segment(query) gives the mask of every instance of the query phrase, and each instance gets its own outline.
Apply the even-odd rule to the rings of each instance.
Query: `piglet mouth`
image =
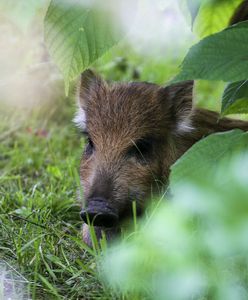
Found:
[[[101,239],[106,239],[107,242],[111,242],[114,238],[118,236],[120,232],[120,228],[118,227],[111,227],[111,228],[96,226],[92,226],[91,230],[90,227],[88,224],[84,223],[82,228],[83,240],[89,247],[92,247],[93,245],[93,241],[94,239],[92,235],[92,230],[94,231],[93,236],[94,234],[98,242],[99,243]]]
[[[94,197],[89,199],[88,200],[88,205],[81,211],[80,215],[85,224],[83,224],[83,239],[88,246],[92,246],[92,239],[94,240],[96,238],[98,242],[105,237],[107,241],[111,241],[117,234],[119,230],[119,217],[118,210],[112,207],[109,202],[105,198],[99,197]],[[88,224],[92,224],[92,228],[89,227]]]
[[[98,212],[97,209],[93,208],[94,209],[85,209],[81,211],[81,216],[82,220],[86,223],[91,222],[93,226],[99,227],[110,228],[117,226],[119,220],[118,215],[111,210],[109,209],[105,209],[104,211]]]

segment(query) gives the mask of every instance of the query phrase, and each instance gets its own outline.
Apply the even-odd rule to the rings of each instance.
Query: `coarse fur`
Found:
[[[142,211],[151,195],[155,191],[159,192],[162,186],[167,184],[171,165],[195,143],[201,139],[215,132],[222,132],[237,128],[248,131],[248,122],[226,118],[221,118],[218,113],[204,109],[193,107],[193,81],[182,82],[171,86],[163,87],[153,84],[144,82],[138,83],[113,83],[109,84],[88,69],[81,76],[78,91],[78,112],[74,120],[76,124],[88,138],[88,142],[81,160],[80,171],[81,182],[84,190],[84,205],[88,216],[93,212],[92,224],[98,215],[114,217],[120,222],[110,229],[103,228],[107,224],[102,218],[98,223],[103,222],[102,227],[95,227],[97,237],[100,239],[102,228],[108,237],[115,235],[122,220],[130,215],[132,211],[132,200],[136,201],[138,213]],[[236,9],[229,23],[230,26],[248,19],[248,1],[244,0]],[[83,226],[83,238],[87,244],[91,244],[88,225]]]
[[[93,199],[103,198],[109,207],[117,214],[120,222],[132,213],[132,201],[136,200],[138,212],[142,211],[151,195],[151,191],[159,191],[163,185],[167,183],[171,165],[197,141],[214,132],[221,132],[237,128],[248,130],[248,122],[219,117],[218,113],[203,109],[193,108],[193,81],[188,81],[164,87],[149,83],[108,83],[88,69],[81,76],[78,94],[79,111],[75,119],[77,126],[81,128],[88,140],[81,162],[80,171],[81,182],[83,186],[85,206],[89,206]],[[84,238],[87,242],[87,228]]]

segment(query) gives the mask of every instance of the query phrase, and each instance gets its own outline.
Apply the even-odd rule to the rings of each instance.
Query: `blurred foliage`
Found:
[[[52,0],[49,7],[44,21],[45,27],[45,38],[47,47],[52,57],[63,74],[65,82],[66,94],[68,94],[70,82],[79,76],[81,72],[85,69],[120,40],[120,31],[117,30],[117,24],[113,24],[110,13],[107,13],[108,3],[105,9],[101,9],[100,1],[91,4],[86,1],[70,1]]]
[[[2,17],[8,16],[8,17],[12,22],[18,26],[18,28],[24,31],[28,30],[28,29],[30,25],[34,20],[38,13],[39,14],[43,14],[50,0],[17,0],[19,1],[13,0],[10,0],[6,1],[1,1],[0,4],[1,13]]]
[[[243,80],[245,81],[234,82],[227,85],[224,91],[222,99],[222,114],[239,113],[248,113],[248,84],[247,80]]]
[[[247,60],[244,59],[246,53],[248,49],[247,46],[248,42],[247,38],[248,34],[248,21],[245,21],[227,28],[220,32],[207,37],[202,40],[191,48],[183,61],[180,73],[176,76],[175,81],[199,79],[212,80],[221,80],[231,82],[228,89],[225,90],[223,97],[224,101],[222,103],[222,113],[226,114],[231,113],[247,113],[247,103],[248,95],[246,85],[238,84],[237,81],[246,81],[248,77],[247,69],[248,65]]]
[[[45,19],[45,36],[47,46],[51,55],[64,76],[66,94],[69,90],[69,84],[85,69],[99,58],[121,39],[122,26],[121,15],[113,18],[113,14],[122,8],[121,3],[117,4],[111,1],[104,4],[96,0],[94,3],[73,1],[60,1],[52,0]],[[185,2],[191,15],[193,29],[202,37],[207,37],[191,48],[183,61],[180,72],[176,80],[198,79],[213,80],[221,80],[233,82],[247,79],[246,62],[243,58],[247,51],[246,47],[247,27],[245,23],[223,30],[227,27],[234,12],[242,1],[238,0],[225,1],[221,0],[207,0],[203,1],[193,0],[179,1],[185,8]],[[110,79],[124,79],[121,75],[125,74],[124,78],[131,79],[143,80],[140,70],[135,67],[130,72],[125,58],[120,57],[119,61],[111,62],[104,66],[106,72],[112,63],[116,63],[115,76],[110,73]],[[224,112],[226,105],[221,106],[224,114],[245,112],[244,106],[246,102],[233,97],[226,102],[232,102],[232,109]],[[175,12],[169,10],[165,4],[161,3],[161,7],[165,7],[163,13],[171,17]],[[168,61],[164,57],[165,69],[167,69]],[[146,6],[143,2],[139,9]],[[244,95],[243,99],[247,100],[247,95]],[[146,75],[145,80],[149,80]],[[179,58],[176,63],[179,64]],[[233,92],[237,93],[237,89]],[[239,101],[237,105],[234,104]]]
[[[202,38],[215,33],[226,28],[227,27],[232,16],[234,11],[243,0],[205,0],[201,1],[195,0],[188,0],[189,3],[193,4],[197,7],[196,5],[198,4],[197,14],[195,14],[194,31]]]
[[[80,234],[79,206],[75,202],[75,190],[79,183],[76,170],[83,145],[81,139],[69,125],[73,110],[71,97],[64,99],[62,79],[54,65],[43,43],[42,28],[43,17],[50,1],[13,0],[0,2],[1,11],[0,32],[1,36],[0,53],[1,64],[0,81],[1,86],[0,139],[0,251],[0,257],[16,267],[29,280],[32,299],[173,299],[211,299],[232,300],[247,299],[248,280],[247,275],[247,243],[248,227],[247,220],[248,178],[247,135],[238,131],[212,136],[195,145],[172,169],[171,184],[173,200],[157,199],[155,207],[151,207],[136,229],[120,244],[109,250],[103,268],[112,289],[106,288],[105,281],[99,282],[99,270],[95,260],[103,257],[88,248],[82,241]],[[127,37],[109,51],[110,43],[101,36],[100,51],[93,47],[86,49],[75,47],[75,43],[85,46],[80,39],[83,31],[78,32],[82,24],[72,16],[64,19],[59,15],[61,22],[52,32],[56,36],[61,25],[66,26],[59,39],[49,36],[51,48],[57,46],[63,61],[69,52],[63,52],[66,47],[76,49],[77,59],[71,71],[70,81],[90,64],[108,80],[125,81],[147,81],[165,85],[177,74],[185,49],[175,53],[169,48],[160,55],[147,55],[157,46],[150,43],[145,55],[134,48]],[[229,18],[240,1],[203,0],[188,1],[194,31],[203,37],[223,29],[227,26]],[[239,62],[244,69],[246,61],[246,25],[239,25],[230,30],[215,34],[211,39],[227,34],[227,39],[212,49],[212,57],[230,72],[235,72],[228,64],[242,53],[243,57]],[[195,96],[198,105],[215,110],[220,110],[223,81],[196,81]],[[226,113],[247,112],[247,92],[231,77],[231,82],[225,90],[222,111]],[[90,26],[94,23],[92,19],[88,21],[84,39],[90,34],[88,42],[97,41],[97,37]],[[218,51],[235,50],[230,57],[217,57]],[[242,31],[242,36],[238,34],[230,41],[229,32],[238,28]],[[190,66],[202,68],[203,58],[196,63],[192,55]],[[206,59],[206,72],[213,77],[210,60]],[[170,11],[161,9],[162,16],[170,18]],[[70,96],[74,95],[76,83],[72,80]],[[55,10],[50,18],[55,21],[57,16]],[[226,72],[221,69],[220,76],[226,76]],[[25,116],[28,111],[32,111],[32,117]],[[0,296],[3,289],[0,281]],[[63,38],[68,37],[65,46]],[[172,36],[175,42],[180,38]],[[51,1],[57,4],[63,2]]]
[[[54,65],[51,61],[43,41],[43,22],[47,6],[49,1],[40,0],[36,1],[31,0],[21,1],[0,1],[0,63],[1,67],[0,74],[0,141],[5,137],[12,136],[12,133],[25,126],[31,127],[35,124],[41,128],[45,128],[48,122],[52,119],[58,123],[71,116],[72,112],[64,95],[64,86],[63,79]]]
[[[217,80],[230,81],[246,80],[248,76],[247,68],[248,64],[243,58],[248,49],[248,21],[238,24],[206,38],[201,41],[190,49],[182,64],[181,71],[176,78],[177,81],[193,79]]]
[[[104,274],[111,286],[127,294],[129,299],[177,300],[196,299],[209,299],[234,300],[248,299],[248,278],[247,274],[248,250],[248,244],[247,240],[248,228],[247,214],[248,208],[248,169],[247,134],[242,136],[244,143],[236,144],[234,140],[241,138],[242,133],[238,131],[209,137],[195,145],[192,150],[185,154],[172,169],[172,181],[177,183],[173,188],[173,201],[164,202],[162,198],[152,218],[143,221],[139,230],[128,241],[113,247],[108,251],[103,264]],[[247,152],[240,155],[238,151],[230,152],[226,151],[221,154],[221,159],[224,163],[218,163],[218,169],[214,161],[218,162],[218,156],[214,148],[230,139],[241,151]],[[180,177],[184,176],[184,181],[177,182],[176,174]],[[194,155],[197,155],[195,161],[191,160]],[[194,163],[189,167],[189,162]],[[209,153],[209,149],[214,149]]]
[[[248,149],[248,133],[244,133],[243,131],[237,129],[226,133],[219,133],[212,135],[207,138],[203,139],[197,143],[192,146],[187,152],[187,154],[182,156],[174,165],[171,170],[170,179],[170,186],[173,188],[188,178],[204,179],[205,171],[208,170],[207,174],[211,174],[217,177],[219,168],[223,165],[227,165],[232,159],[235,155],[239,156]],[[221,176],[222,183],[225,184],[225,177]]]

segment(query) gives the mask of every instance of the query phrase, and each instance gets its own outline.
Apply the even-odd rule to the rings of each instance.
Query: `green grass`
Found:
[[[83,142],[68,120],[68,124],[61,126],[52,123],[46,128],[48,136],[40,136],[35,134],[35,128],[28,129],[24,126],[15,133],[5,138],[0,145],[0,260],[5,266],[9,265],[28,280],[26,286],[29,290],[32,299],[94,299],[101,295],[101,299],[109,299],[110,293],[99,283],[96,260],[97,255],[82,242],[80,230],[82,223],[79,216],[80,206],[76,199],[76,194],[78,179],[77,171]],[[0,286],[0,296],[2,291]]]
[[[77,200],[77,190],[79,186],[78,169],[84,141],[72,124],[74,99],[60,99],[58,104],[59,108],[54,110],[50,106],[49,111],[55,111],[50,121],[46,119],[46,110],[42,106],[31,118],[23,117],[24,112],[19,109],[19,113],[8,112],[8,107],[1,106],[0,123],[0,261],[3,265],[0,270],[4,270],[4,274],[20,274],[25,278],[24,291],[14,285],[10,289],[18,294],[18,300],[28,293],[32,299],[123,299],[123,295],[117,295],[105,287],[100,281],[97,260],[99,256],[99,246],[92,250],[83,243],[81,235],[80,204]],[[106,79],[121,80],[132,80],[133,70],[138,65],[141,80],[147,79],[162,84],[171,70],[167,64],[167,70],[164,74],[165,64],[156,60],[148,62],[133,53],[126,58],[127,68],[121,69],[120,64],[120,59],[112,59],[123,52],[117,49],[115,53],[107,55],[95,66]],[[0,294],[6,293],[5,280],[0,283]],[[134,219],[134,229],[136,229],[136,219]],[[134,203],[133,207],[134,213],[136,208]],[[152,74],[151,69],[157,70]],[[110,74],[115,74],[114,79]]]
[[[71,123],[73,112],[71,108],[72,99],[61,99],[57,110],[50,109],[46,115],[43,102],[31,118],[23,117],[25,112],[20,110],[21,105],[14,108],[15,113],[5,113],[9,108],[3,107],[4,99],[0,100],[0,124],[0,300],[10,297],[20,300],[29,298],[33,300],[68,299],[130,299],[107,288],[100,279],[98,260],[101,256],[98,246],[91,250],[83,243],[81,235],[80,204],[77,200],[77,190],[79,186],[78,170],[80,158],[84,142]],[[107,53],[94,64],[99,73],[108,80],[134,81],[148,81],[165,85],[176,75],[184,54],[177,58],[171,53],[166,53],[161,57],[145,57],[137,53],[128,46],[125,41]],[[219,111],[223,83],[209,82],[201,82],[196,84],[196,102],[201,106]],[[133,236],[139,229],[139,223],[134,216],[132,228],[134,231]],[[147,213],[147,223],[149,225],[156,208]],[[30,65],[39,63],[30,54],[28,60]],[[134,201],[133,206],[133,212],[135,217],[136,206]],[[24,55],[19,61],[26,61]],[[46,119],[49,114],[52,120]],[[29,47],[32,53],[34,47]]]
[[[100,283],[97,262],[99,255],[98,246],[94,250],[90,249],[83,243],[81,235],[80,204],[77,200],[77,191],[79,184],[78,171],[79,163],[84,141],[72,124],[73,110],[66,99],[59,102],[59,109],[55,110],[53,120],[46,120],[45,113],[37,114],[32,118],[17,121],[21,114],[16,118],[16,114],[8,115],[2,112],[0,126],[0,241],[0,262],[5,262],[4,266],[8,265],[23,276],[28,283],[24,285],[33,299],[122,299],[121,295],[117,296]],[[102,61],[103,69],[96,65],[104,77],[117,80],[132,80],[133,69],[135,65],[139,66],[140,76],[139,80],[147,79],[161,84],[169,80],[168,74],[175,72],[175,66],[155,60],[147,62],[133,53],[128,57],[126,69],[122,70],[119,65],[120,60],[112,60],[111,64],[106,63],[112,59],[105,56]],[[201,88],[201,95],[210,91],[207,84]],[[132,227],[136,229],[136,218]],[[0,282],[0,296],[3,289]],[[113,79],[110,74],[117,74]],[[135,213],[136,208],[134,203],[133,209]],[[69,103],[75,102],[71,98]],[[40,129],[46,129],[43,133]]]
[[[11,274],[25,281],[22,286],[24,290],[20,290],[20,286],[10,286],[11,291],[16,293],[19,300],[29,293],[31,299],[125,299],[123,295],[117,295],[102,284],[100,280],[97,260],[99,256],[98,246],[94,250],[90,249],[83,243],[81,235],[80,204],[77,200],[77,190],[79,186],[78,169],[84,141],[72,125],[71,120],[73,116],[72,99],[62,99],[59,103],[59,109],[55,110],[52,120],[46,120],[46,112],[38,113],[32,118],[28,118],[23,122],[22,113],[9,115],[4,112],[0,114],[0,239],[0,299],[6,289],[4,278],[1,274]],[[96,63],[96,67],[105,78],[115,80],[133,80],[134,70],[139,74],[138,80],[145,80],[159,83],[163,85],[175,75],[179,61],[163,62],[158,59],[148,60],[133,53],[128,53],[127,57],[112,59],[126,53],[120,48],[106,55]],[[197,85],[196,91],[197,101],[202,106],[214,109],[218,108],[218,99],[222,88],[220,84],[203,82]],[[132,228],[137,231],[137,221],[134,217]],[[136,207],[134,202],[133,211],[135,216]],[[206,95],[212,95],[211,99]]]

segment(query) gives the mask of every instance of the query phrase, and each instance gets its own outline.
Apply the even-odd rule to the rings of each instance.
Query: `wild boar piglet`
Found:
[[[248,129],[248,123],[229,119],[220,119],[217,113],[202,109],[192,109],[193,87],[193,81],[187,81],[164,87],[155,84],[143,82],[119,83],[108,83],[88,69],[81,76],[77,95],[78,111],[74,120],[85,136],[87,141],[82,157],[80,167],[80,176],[84,194],[82,216],[84,223],[91,222],[96,228],[97,237],[101,238],[101,230],[105,231],[107,237],[111,237],[117,232],[120,225],[123,220],[132,216],[132,202],[136,200],[137,214],[141,214],[150,198],[162,190],[167,183],[171,165],[189,148],[197,141],[203,137],[217,131],[224,131],[234,128]],[[85,226],[83,232],[85,241],[90,245],[89,228]]]

